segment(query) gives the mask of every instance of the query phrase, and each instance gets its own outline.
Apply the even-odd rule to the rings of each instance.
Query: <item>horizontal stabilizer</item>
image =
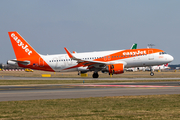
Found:
[[[21,61],[14,59],[13,60],[9,60],[8,59],[7,64],[13,65],[17,65],[18,63],[23,65],[27,65],[30,64],[30,61]]]

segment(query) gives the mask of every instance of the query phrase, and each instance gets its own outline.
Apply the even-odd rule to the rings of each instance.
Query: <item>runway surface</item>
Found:
[[[49,77],[51,78],[36,77],[18,77],[4,76],[5,77],[0,77],[0,80],[180,80],[180,78],[153,78],[155,77],[149,78],[90,78],[86,77],[74,78],[57,78]]]
[[[150,95],[171,94],[180,94],[180,82],[149,82],[147,83],[128,83],[108,84],[68,84],[58,85],[60,84],[54,85],[35,85],[17,86],[13,85],[5,86],[0,86],[0,101],[10,101],[29,100],[48,99],[52,99],[73,98],[77,98],[94,97],[115,96],[119,96],[140,95]]]

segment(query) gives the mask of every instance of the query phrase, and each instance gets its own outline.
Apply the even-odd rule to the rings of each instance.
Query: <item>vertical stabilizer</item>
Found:
[[[50,71],[54,71],[45,61],[42,57],[42,55],[38,54],[28,43],[18,32],[14,31],[15,32],[8,32],[10,38],[14,51],[16,58],[16,60],[10,60],[14,62],[15,62],[21,67],[34,69],[41,70]]]
[[[18,32],[8,32],[13,48],[16,56],[17,60],[19,59],[28,58],[39,58],[39,54],[28,44]]]
[[[131,48],[132,49],[137,49],[137,43],[134,43]]]
[[[168,63],[163,65],[166,67],[168,67]]]

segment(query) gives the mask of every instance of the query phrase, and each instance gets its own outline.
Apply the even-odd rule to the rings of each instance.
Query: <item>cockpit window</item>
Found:
[[[168,54],[165,52],[159,52],[159,55]]]

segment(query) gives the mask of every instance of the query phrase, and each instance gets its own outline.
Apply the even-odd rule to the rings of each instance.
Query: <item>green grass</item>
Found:
[[[76,84],[76,83],[78,84],[83,83],[83,80],[0,80],[0,85],[28,85],[43,84]],[[84,80],[84,83],[116,83],[131,82],[168,82],[179,81],[180,83],[180,80]]]
[[[103,97],[89,98],[67,99],[45,100],[18,101],[0,102],[0,119],[5,120],[17,120],[21,119],[23,120],[34,119],[39,120],[37,119],[50,120],[58,119],[73,120],[71,119],[78,120],[85,120],[83,119],[94,120],[115,119],[132,120],[136,119],[140,120],[143,119],[148,120],[161,119],[165,120],[180,119],[180,95],[151,95],[149,96],[133,96],[111,97]]]

